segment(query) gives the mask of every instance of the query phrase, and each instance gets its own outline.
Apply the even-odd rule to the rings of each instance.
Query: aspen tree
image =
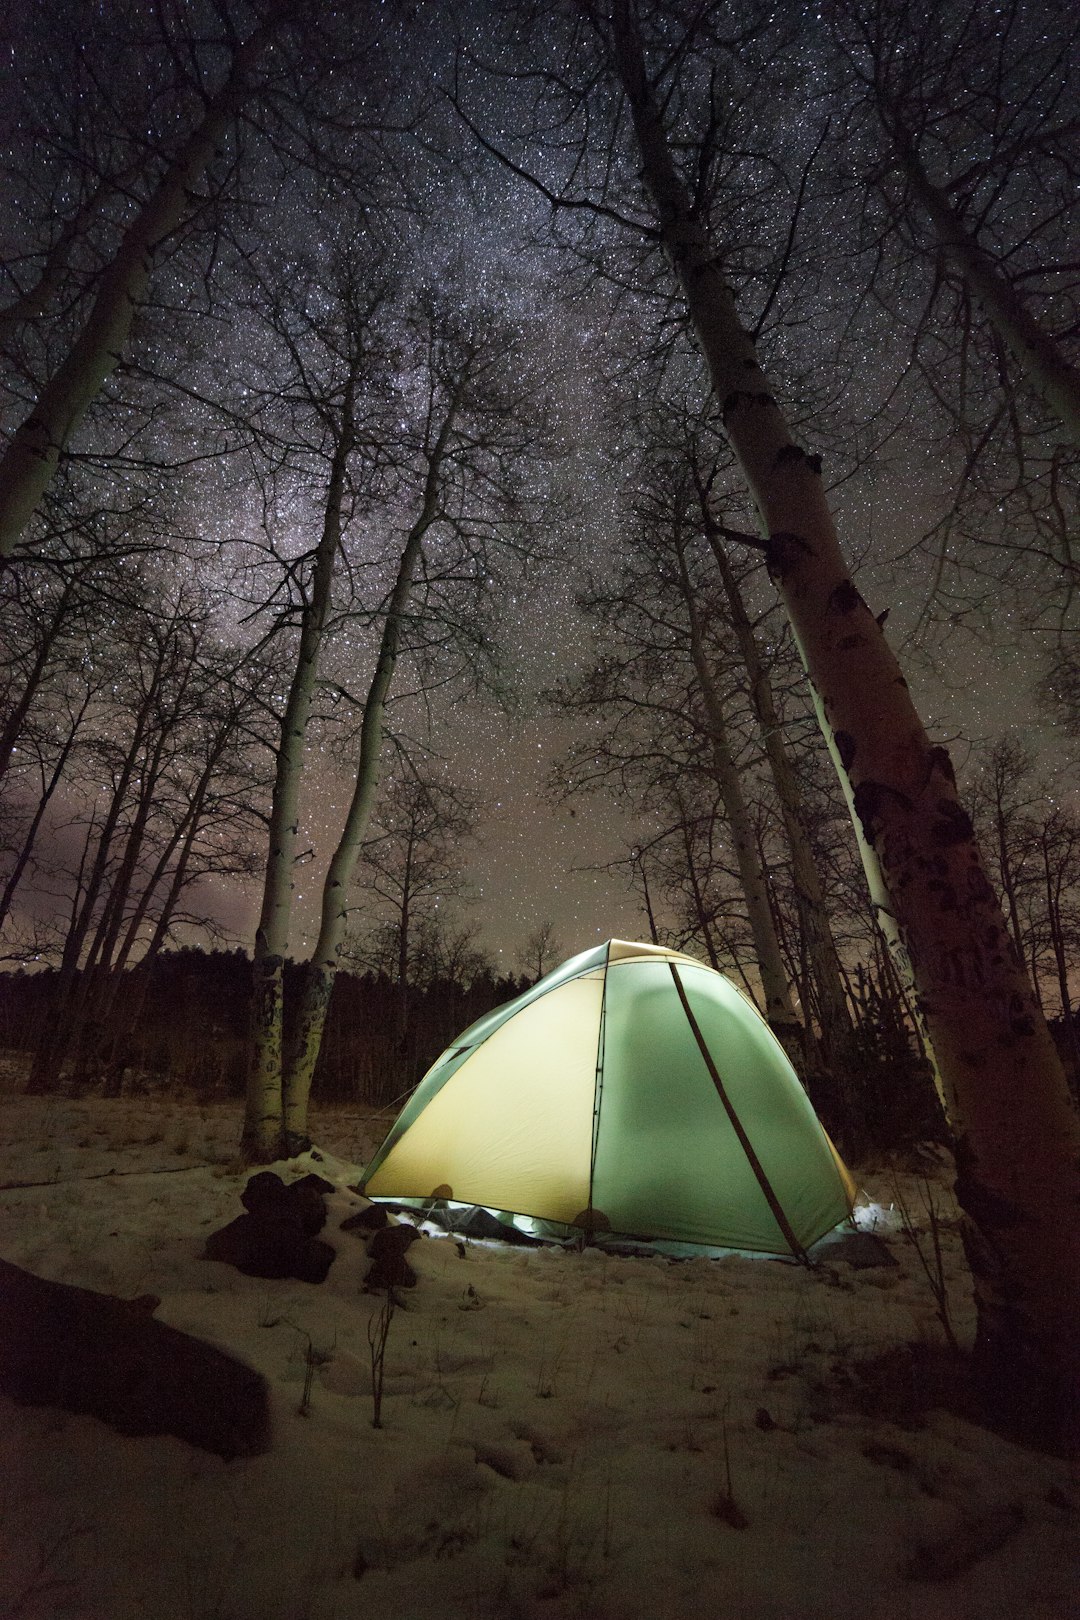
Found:
[[[722,263],[677,166],[660,96],[651,80],[634,0],[614,0],[594,17],[608,45],[610,68],[626,98],[645,189],[654,210],[658,231],[721,407],[725,432],[760,516],[769,568],[784,602],[851,790],[864,835],[878,856],[895,917],[911,961],[920,1009],[931,1036],[953,1126],[960,1200],[977,1307],[976,1365],[989,1400],[1023,1414],[1044,1431],[1064,1421],[1075,1443],[1080,1373],[1080,1125],[1054,1045],[984,869],[970,817],[959,801],[948,752],[930,741],[881,627],[849,576],[825,494],[818,457],[796,443],[736,306]]]
[[[87,319],[67,354],[43,386],[31,410],[12,435],[0,460],[0,567],[9,559],[51,482],[61,458],[99,391],[121,362],[139,305],[145,296],[166,241],[192,211],[199,184],[244,105],[254,92],[258,65],[289,15],[284,0],[275,0],[263,22],[235,46],[230,67],[217,91],[205,103],[202,116],[177,147],[162,174],[125,229],[111,261],[103,268]]]

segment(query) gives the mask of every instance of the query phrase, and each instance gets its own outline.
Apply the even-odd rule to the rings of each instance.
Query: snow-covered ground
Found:
[[[692,1616],[754,1620],[1063,1620],[1080,1615],[1080,1481],[1070,1465],[1018,1447],[942,1410],[915,1415],[900,1391],[865,1383],[855,1367],[913,1339],[942,1342],[933,1295],[894,1205],[902,1199],[928,1243],[924,1185],[918,1175],[868,1174],[862,1224],[882,1234],[899,1266],[858,1269],[827,1254],[817,1269],[739,1257],[681,1262],[426,1238],[409,1251],[421,1280],[389,1324],[382,1429],[373,1429],[368,1332],[380,1302],[360,1291],[367,1260],[361,1240],[337,1228],[363,1201],[345,1190],[387,1126],[361,1109],[317,1112],[314,1127],[325,1157],[305,1164],[339,1184],[323,1236],[339,1253],[323,1285],[256,1280],[199,1257],[206,1235],[239,1213],[238,1107],[166,1100],[31,1099],[8,1093],[0,1101],[0,1255],[43,1276],[128,1296],[160,1294],[159,1318],[222,1347],[263,1371],[271,1387],[275,1439],[268,1455],[226,1463],[173,1438],[124,1438],[92,1419],[0,1401],[0,1615],[104,1620],[650,1620]],[[943,1245],[951,1311],[962,1342],[972,1325],[943,1167],[930,1182],[944,1213]]]

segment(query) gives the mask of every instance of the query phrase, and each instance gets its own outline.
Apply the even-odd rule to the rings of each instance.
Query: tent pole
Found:
[[[599,1127],[599,1118],[602,1101],[603,1070],[607,990],[611,944],[608,940],[605,952],[603,986],[599,1019],[597,1052],[594,1076],[594,1102],[592,1122],[592,1139],[590,1149],[588,1195],[587,1210],[591,1218],[593,1208],[593,1194],[595,1166]],[[586,1242],[593,1241],[592,1229],[586,1235]]]
[[[675,963],[669,959],[668,964],[682,1007],[704,1061],[727,1115],[777,1223],[794,1256],[800,1263],[810,1266],[809,1256],[797,1238],[730,1099],[689,1002],[680,976]]]

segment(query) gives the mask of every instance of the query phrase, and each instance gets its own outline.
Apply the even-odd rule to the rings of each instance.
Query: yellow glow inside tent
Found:
[[[450,1187],[442,1196],[464,1203],[494,1206],[571,1224],[588,1203],[593,1101],[603,978],[575,978],[560,988],[556,1018],[545,997],[526,1007],[492,1034],[432,1100],[387,1155],[365,1187],[369,1196],[432,1197],[437,1186]]]

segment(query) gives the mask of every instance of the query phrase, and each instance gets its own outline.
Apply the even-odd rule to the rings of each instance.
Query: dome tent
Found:
[[[663,947],[614,940],[569,959],[519,997],[474,1023],[430,1068],[365,1172],[361,1188],[370,1199],[417,1204],[438,1201],[475,1205],[579,1229],[593,1238],[604,1233],[769,1253],[799,1254],[850,1214],[855,1188],[779,1043],[748,999],[722,974],[683,954]]]

